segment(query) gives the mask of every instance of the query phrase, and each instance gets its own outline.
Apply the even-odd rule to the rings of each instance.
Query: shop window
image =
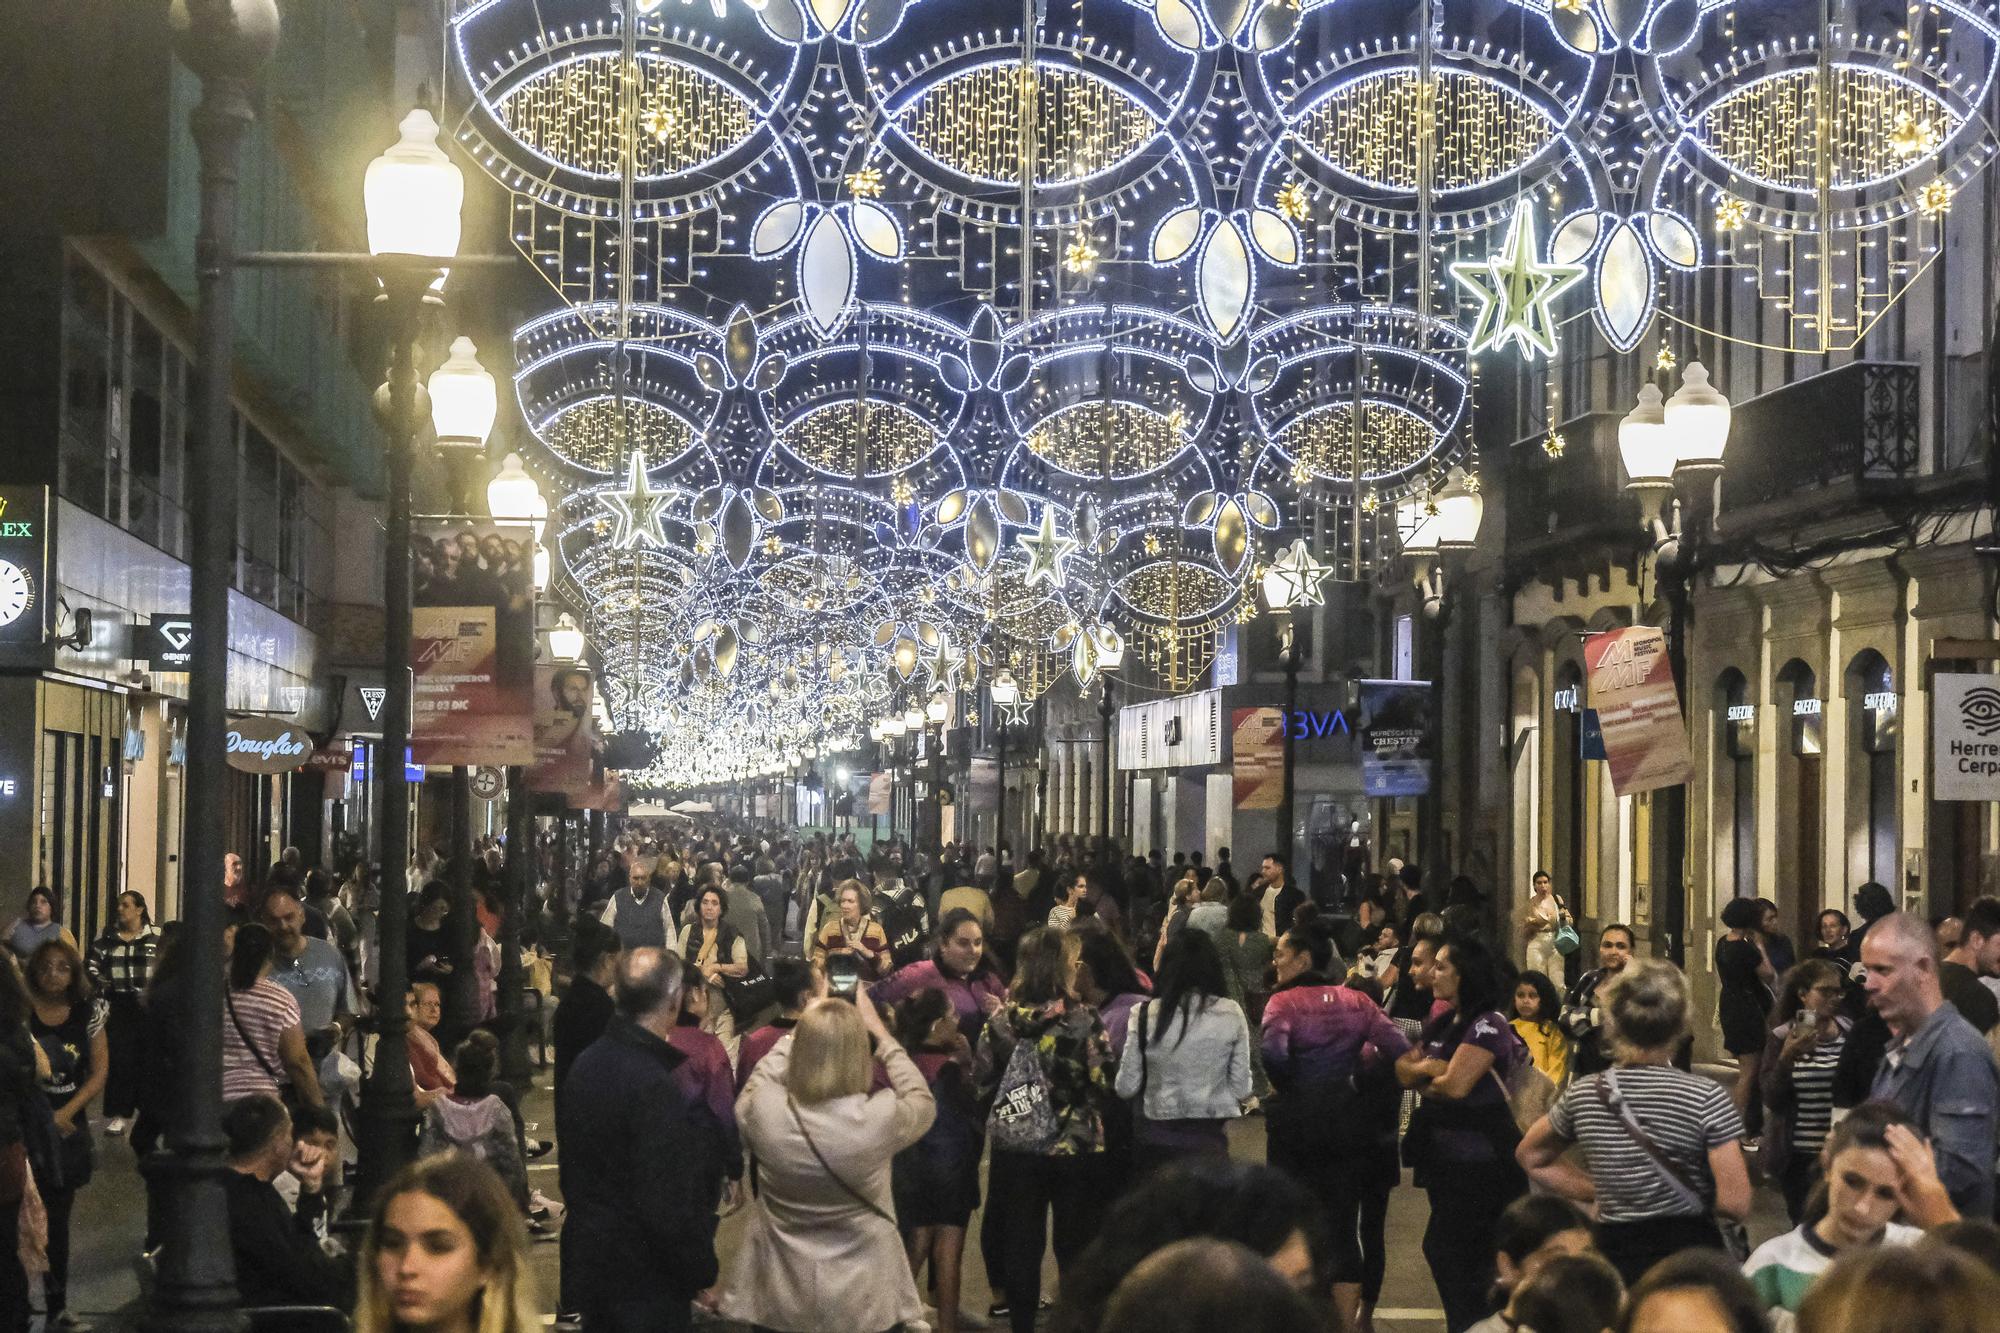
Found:
[[[1875,881],[1894,888],[1898,877],[1898,800],[1896,772],[1901,702],[1893,670],[1880,654],[1870,649],[1857,656],[1846,670],[1849,752],[1846,812],[1849,877],[1855,882]]]

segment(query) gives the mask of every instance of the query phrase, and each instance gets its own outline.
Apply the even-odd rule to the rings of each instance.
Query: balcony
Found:
[[[1798,381],[1735,406],[1723,480],[1724,508],[1738,510],[1808,497],[1815,507],[1841,503],[1842,495],[1861,503],[1916,479],[1920,466],[1920,374],[1916,363],[1854,362]]]
[[[1556,428],[1566,443],[1561,458],[1550,458],[1543,446],[1546,436],[1538,435],[1515,442],[1508,451],[1505,505],[1508,570],[1511,576],[1578,577],[1602,568],[1608,555],[1613,560],[1626,558],[1639,542],[1641,529],[1637,502],[1624,490],[1617,445],[1618,413],[1591,413],[1564,421]]]

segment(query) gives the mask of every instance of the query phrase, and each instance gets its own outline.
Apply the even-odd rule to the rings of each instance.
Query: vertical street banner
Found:
[[[1364,793],[1371,798],[1421,796],[1428,792],[1432,751],[1438,740],[1428,734],[1431,684],[1423,681],[1363,680],[1358,682],[1360,711],[1359,736]]]
[[[1934,676],[1932,692],[1933,741],[1933,798],[1945,801],[2000,801],[2000,678],[1989,674],[1939,672]]]
[[[572,665],[539,665],[535,668],[534,761],[527,774],[530,790],[562,794],[574,802],[592,786],[593,765],[598,747],[592,710],[593,680],[590,668]]]
[[[1588,704],[1598,715],[1604,751],[1616,796],[1623,796],[1686,783],[1693,776],[1686,731],[1670,667],[1664,633],[1656,626],[1634,626],[1587,637],[1584,641]]]
[[[464,524],[413,538],[412,759],[424,765],[535,765],[535,656],[532,548],[523,546],[520,531]]]
[[[1282,712],[1276,708],[1255,707],[1232,709],[1233,808],[1240,810],[1276,810],[1282,805],[1285,740]]]
[[[867,813],[872,816],[891,814],[890,804],[891,800],[892,776],[885,772],[871,774],[867,797]]]

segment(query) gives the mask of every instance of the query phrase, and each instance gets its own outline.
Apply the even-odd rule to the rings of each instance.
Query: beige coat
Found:
[[[793,1110],[784,1081],[793,1039],[788,1034],[758,1062],[736,1105],[737,1118],[746,1148],[757,1158],[760,1193],[752,1207],[748,1230],[726,1271],[719,1312],[725,1317],[789,1333],[878,1333],[921,1318],[921,1306],[894,1217],[890,1167],[895,1153],[919,1140],[935,1119],[936,1105],[921,1073],[899,1045],[887,1044],[879,1052],[892,1088],[870,1094],[856,1094]],[[836,1175],[888,1216],[878,1216],[827,1174],[801,1132],[800,1123]]]

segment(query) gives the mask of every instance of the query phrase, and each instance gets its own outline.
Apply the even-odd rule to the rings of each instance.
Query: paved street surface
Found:
[[[99,1168],[94,1179],[83,1191],[76,1206],[71,1307],[98,1329],[135,1328],[139,1287],[132,1262],[144,1230],[144,1190],[125,1140],[100,1136]],[[1429,1211],[1425,1194],[1406,1185],[1393,1195],[1388,1221],[1389,1265],[1383,1301],[1375,1320],[1380,1333],[1441,1329],[1443,1317],[1419,1246]],[[964,1308],[984,1313],[989,1297],[976,1234],[981,1218],[977,1214],[966,1247]],[[1784,1229],[1786,1223],[1776,1191],[1762,1188],[1750,1229],[1754,1244]],[[537,1085],[525,1098],[525,1116],[541,1125],[536,1137],[550,1138],[553,1121],[547,1071],[537,1071]],[[557,1275],[557,1247],[552,1240],[535,1245],[533,1255],[545,1308],[552,1311]],[[1263,1156],[1263,1121],[1253,1116],[1232,1127],[1232,1145],[1237,1156],[1255,1160]],[[531,1185],[558,1199],[555,1167],[557,1152],[529,1167]],[[740,1215],[724,1219],[718,1237],[725,1258],[729,1254],[744,1223]],[[1045,1276],[1046,1291],[1055,1291],[1055,1266],[1050,1258]]]

